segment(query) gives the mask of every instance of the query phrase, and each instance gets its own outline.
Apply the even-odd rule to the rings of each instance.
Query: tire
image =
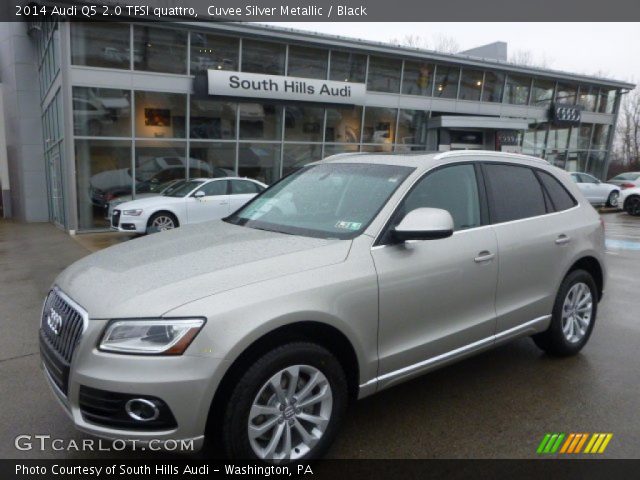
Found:
[[[276,348],[261,357],[246,370],[230,394],[222,423],[222,438],[226,455],[230,458],[260,460],[272,463],[299,461],[321,457],[333,441],[346,411],[348,403],[348,388],[345,374],[340,363],[328,350],[314,343],[294,342]],[[298,399],[286,391],[297,366],[299,371],[296,393],[304,395]],[[287,399],[285,403],[279,403],[272,382],[280,378],[281,391]],[[316,377],[320,381],[306,393],[305,386],[316,372],[321,373]],[[315,438],[306,445],[299,430],[300,426]],[[297,407],[314,398],[322,398],[309,406]],[[307,422],[309,417],[317,421],[321,417],[327,420],[316,423]],[[290,441],[289,455],[287,455],[286,443],[287,437]],[[249,431],[252,426],[257,433],[250,436]],[[275,442],[272,453],[268,447]],[[264,425],[264,433],[257,429]],[[256,415],[263,411],[265,415]]]
[[[634,195],[626,199],[624,206],[625,211],[630,215],[635,216],[640,216],[640,196]]]
[[[532,337],[536,345],[548,354],[561,357],[575,355],[587,344],[597,317],[598,298],[597,287],[591,274],[584,270],[574,270],[565,277],[558,291],[553,308],[551,323],[547,330]],[[580,306],[589,296],[591,301],[586,301],[585,305],[590,305],[590,316],[585,323],[585,314],[580,312]],[[571,305],[571,299],[577,300],[578,305]],[[567,313],[563,319],[563,314],[566,309]]]
[[[616,190],[615,190],[611,192],[610,193],[607,199],[606,206],[609,207],[617,207],[618,205],[618,201],[620,192]]]
[[[147,226],[147,234],[174,229],[179,227],[179,223],[177,219],[173,213],[161,211],[154,214],[150,217]]]

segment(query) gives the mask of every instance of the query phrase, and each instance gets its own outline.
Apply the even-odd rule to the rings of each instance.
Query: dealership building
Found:
[[[107,210],[110,201],[159,191],[168,182],[181,178],[238,174],[271,183],[311,161],[342,152],[405,152],[415,150],[489,149],[537,155],[566,170],[588,172],[602,179],[606,174],[620,99],[634,84],[613,80],[506,63],[506,44],[500,42],[453,55],[355,39],[242,23],[185,22],[133,23],[122,17],[120,23],[88,22],[0,23],[0,136],[6,137],[6,150],[0,153],[0,177],[4,215],[24,221],[50,221],[71,233],[109,229]]]

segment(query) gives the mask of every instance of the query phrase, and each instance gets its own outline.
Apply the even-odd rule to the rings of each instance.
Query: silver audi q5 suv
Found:
[[[592,332],[605,281],[603,223],[566,173],[537,158],[494,152],[469,151],[426,154],[343,154],[310,164],[285,177],[224,220],[188,226],[121,244],[83,258],[59,275],[45,302],[39,336],[44,372],[56,396],[78,429],[101,437],[144,440],[192,440],[201,447],[205,433],[213,435],[228,457],[286,461],[320,456],[332,442],[350,402],[517,337],[528,336],[543,350],[558,357],[576,354],[584,347]]]

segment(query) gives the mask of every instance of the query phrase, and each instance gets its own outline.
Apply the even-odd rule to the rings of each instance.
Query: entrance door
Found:
[[[49,203],[50,211],[50,220],[61,228],[65,228],[64,199],[63,192],[60,144],[46,154],[47,158]]]

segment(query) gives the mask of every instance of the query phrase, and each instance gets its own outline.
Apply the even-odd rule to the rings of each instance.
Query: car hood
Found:
[[[143,317],[159,316],[183,304],[218,293],[250,284],[342,262],[347,256],[352,241],[322,239],[289,235],[238,226],[219,221],[190,225],[122,243],[83,258],[69,267],[58,276],[55,283],[77,303],[83,307],[92,319]]]
[[[173,197],[157,195],[150,196],[117,204],[116,208],[120,210],[137,209],[154,208],[160,206],[166,206],[174,204],[179,204],[185,201],[184,197]]]

